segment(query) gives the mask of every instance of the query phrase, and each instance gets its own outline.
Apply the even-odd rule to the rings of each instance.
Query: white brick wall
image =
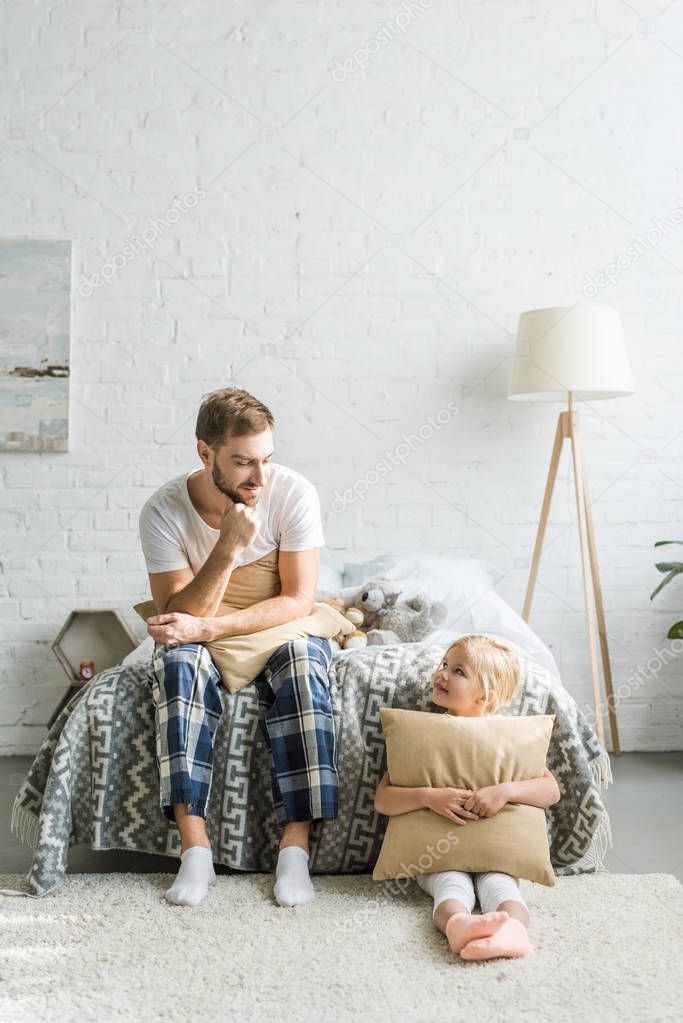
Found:
[[[520,609],[558,407],[511,404],[505,397],[512,341],[520,310],[581,300],[584,284],[681,203],[683,122],[671,100],[683,86],[683,12],[675,3],[658,16],[620,3],[461,2],[293,3],[208,1],[183,4],[5,3],[0,71],[1,235],[74,239],[70,451],[55,455],[1,455],[0,753],[34,753],[66,681],[49,645],[71,607],[118,606],[142,639],[145,628],[129,610],[148,590],[135,524],[141,503],[166,479],[195,465],[193,419],[202,393],[232,381],[257,393],[277,415],[277,458],[309,475],[321,492],[330,564],[385,549],[413,548],[485,556],[504,573],[498,592]],[[683,537],[681,385],[683,228],[673,227],[596,297],[621,311],[638,388],[636,396],[584,408],[584,433],[615,680],[622,685],[666,643],[666,629],[683,611],[683,589],[673,586],[652,604],[654,540]],[[573,500],[565,452],[532,621],[558,658],[567,685],[586,706],[591,699]],[[681,656],[621,700],[619,712],[624,749],[681,749]],[[350,487],[451,399],[459,414],[345,511],[331,511],[334,494]],[[207,194],[100,288],[78,290],[82,275],[89,278],[196,187]]]

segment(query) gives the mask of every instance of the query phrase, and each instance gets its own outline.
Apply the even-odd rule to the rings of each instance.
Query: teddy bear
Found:
[[[359,628],[363,623],[364,617],[363,612],[355,606],[347,606],[341,598],[335,597],[323,598],[320,602],[328,604],[337,610],[349,620],[355,626],[354,631],[346,635],[340,633],[335,637],[329,639],[333,652],[344,649],[364,648],[368,642],[366,634]]]
[[[417,642],[445,621],[447,614],[446,605],[441,602],[433,602],[422,592],[399,604],[398,599],[401,592],[390,580],[378,577],[370,580],[354,599],[353,606],[363,613],[363,628],[366,633],[368,645],[385,645],[394,643]]]

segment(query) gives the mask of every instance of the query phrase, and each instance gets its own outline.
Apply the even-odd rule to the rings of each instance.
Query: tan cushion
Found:
[[[380,717],[386,740],[388,770],[391,785],[476,788],[508,781],[542,777],[555,715],[513,716],[493,715],[480,718],[458,717],[446,713],[380,708]],[[495,815],[459,825],[427,808],[390,817],[380,854],[372,875],[375,881],[447,870],[498,871],[553,887],[555,880],[549,852],[545,813],[542,808],[508,803]]]
[[[335,608],[323,603],[315,602],[312,614],[255,633],[219,639],[205,644],[219,670],[223,683],[231,693],[235,693],[248,684],[259,674],[273,653],[284,643],[308,636],[331,638],[341,633],[345,635],[354,630],[353,624]],[[150,600],[134,605],[134,609],[144,620],[158,613],[154,601]]]

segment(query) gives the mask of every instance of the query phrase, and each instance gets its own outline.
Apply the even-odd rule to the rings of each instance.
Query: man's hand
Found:
[[[174,647],[187,643],[201,643],[210,641],[210,637],[206,619],[181,612],[170,612],[164,614],[152,616],[147,619],[147,630],[154,640],[169,647]]]
[[[497,784],[476,789],[463,804],[464,808],[474,811],[481,817],[490,817],[496,814],[508,801],[508,788],[507,783]]]
[[[249,547],[257,537],[260,527],[260,519],[255,508],[249,507],[242,503],[229,502],[222,520],[220,528],[220,540],[232,551],[237,553]]]
[[[461,826],[467,822],[464,818],[473,819],[478,819],[477,813],[466,807],[466,803],[472,796],[472,790],[449,787],[436,787],[427,789],[426,794],[428,808]]]

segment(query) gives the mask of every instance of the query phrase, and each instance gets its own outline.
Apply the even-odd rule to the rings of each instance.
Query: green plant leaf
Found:
[[[683,544],[683,540],[669,540],[665,541],[659,541],[655,542],[654,546],[657,547],[670,544]]]
[[[674,624],[669,630],[667,634],[667,638],[672,639],[683,639],[683,620]]]
[[[676,575],[680,574],[678,570],[672,571],[663,579],[650,596],[651,601]]]
[[[683,562],[660,562],[655,565],[658,571],[663,572],[679,571],[683,571]]]

